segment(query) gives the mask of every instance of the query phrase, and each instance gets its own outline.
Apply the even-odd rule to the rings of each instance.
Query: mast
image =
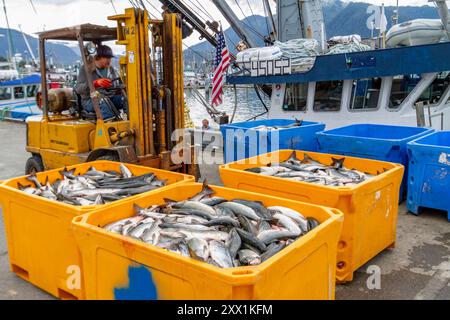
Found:
[[[14,49],[12,40],[12,36],[10,28],[9,21],[7,13],[6,5],[5,0],[3,0],[3,7],[6,21],[7,27],[8,38],[9,54],[9,61],[14,65],[14,69],[17,69],[17,67],[15,63],[13,63],[13,59]]]
[[[429,2],[435,2],[437,7],[438,7],[439,13],[440,16],[446,32],[448,38],[450,41],[450,24],[449,13],[449,9],[447,5],[446,0],[429,0]]]
[[[278,32],[278,39],[283,42],[298,38],[312,38],[316,40],[320,43],[326,38],[326,31],[324,25],[324,18],[321,0],[277,0]]]
[[[273,34],[274,39],[276,40],[277,38],[277,28],[275,22],[270,5],[268,0],[263,0],[263,3],[265,7],[266,13],[267,11],[268,17],[266,17],[270,20]]]
[[[19,26],[19,30],[21,31],[23,38],[30,53],[33,62],[36,66],[38,63],[38,61],[35,56],[26,36],[23,32],[20,24]]]
[[[176,0],[158,0],[165,6],[165,10],[168,10],[169,12],[181,14],[182,18],[194,29],[201,34],[202,38],[205,38],[209,43],[215,47],[218,45],[216,38],[211,34],[207,31],[206,26],[210,27],[214,32],[217,32],[217,23],[208,21],[206,24],[198,18],[196,14],[190,10],[187,6],[182,3],[182,1]]]
[[[257,44],[250,35],[244,27],[243,29],[242,23],[233,11],[228,5],[226,1],[220,0],[212,0],[212,1],[218,9],[230,24],[233,29],[237,34],[244,42],[247,46],[249,48],[257,47]]]
[[[396,7],[393,18],[393,24],[395,25],[399,23],[399,0],[397,0],[396,3]]]

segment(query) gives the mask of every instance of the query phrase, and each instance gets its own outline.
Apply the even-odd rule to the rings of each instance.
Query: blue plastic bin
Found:
[[[263,120],[231,124],[221,126],[221,130],[224,140],[224,151],[225,163],[232,162],[279,150],[288,149],[310,151],[314,152],[318,150],[317,139],[315,133],[325,130],[325,124],[314,122],[310,122],[304,121],[301,126],[285,129],[267,131],[253,129],[262,126],[287,126],[295,123],[295,120],[277,119]]]
[[[409,143],[408,146],[408,151],[410,162],[408,181],[408,195],[407,202],[408,210],[415,214],[419,214],[422,208],[428,208],[446,211],[450,222],[450,131],[444,132],[437,132]]]
[[[405,166],[405,173],[400,192],[400,201],[405,200],[407,188],[408,166],[409,160],[407,150],[407,143],[434,132],[434,129],[425,128],[398,126],[367,124],[356,124],[349,126],[323,132],[317,133],[319,148],[319,152],[364,158],[397,163],[401,164]]]

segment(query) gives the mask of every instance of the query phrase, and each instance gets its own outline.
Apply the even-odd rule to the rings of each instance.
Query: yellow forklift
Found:
[[[132,163],[168,170],[185,172],[195,174],[194,166],[171,163],[171,152],[177,142],[170,141],[173,130],[184,128],[184,96],[182,34],[182,20],[178,14],[165,13],[162,20],[150,20],[147,11],[130,7],[125,13],[107,18],[117,22],[117,28],[112,28],[88,24],[39,33],[42,89],[38,102],[43,112],[42,117],[30,117],[27,122],[27,151],[33,155],[26,163],[26,174],[102,159]],[[94,106],[95,114],[88,114],[82,110],[79,98],[73,88],[48,89],[46,61],[46,42],[50,40],[74,41],[78,43]],[[113,121],[105,121],[100,111],[100,101],[107,98],[103,93],[95,89],[89,71],[95,70],[94,59],[97,46],[108,41],[116,41],[116,44],[125,46],[125,56],[121,57],[119,63],[121,86],[112,90],[121,90],[126,95],[128,103],[128,114]]]

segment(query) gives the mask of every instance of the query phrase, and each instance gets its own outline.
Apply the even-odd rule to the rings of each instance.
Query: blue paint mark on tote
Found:
[[[146,267],[142,266],[137,267],[135,266],[130,266],[128,270],[129,284],[129,288],[118,288],[114,289],[114,295],[116,300],[157,300],[157,291],[153,279],[151,272]]]

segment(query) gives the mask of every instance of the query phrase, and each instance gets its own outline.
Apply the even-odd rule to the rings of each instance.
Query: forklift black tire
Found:
[[[107,161],[120,162],[120,158],[119,158],[118,154],[110,153],[111,154],[106,154],[101,156],[96,159],[96,161],[103,161],[101,160]]]
[[[25,174],[28,175],[34,173],[42,172],[44,171],[44,167],[43,162],[41,157],[37,155],[35,155],[27,160],[25,170]]]

